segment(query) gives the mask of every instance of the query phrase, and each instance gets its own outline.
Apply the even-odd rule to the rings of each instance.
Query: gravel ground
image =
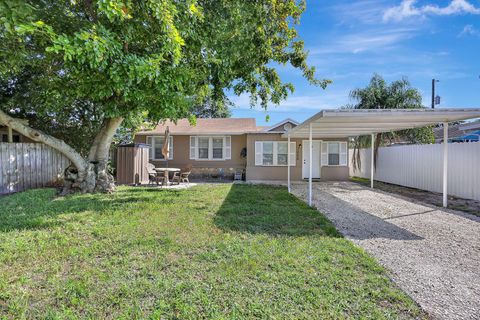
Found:
[[[314,184],[314,205],[331,220],[344,235],[373,255],[390,271],[391,277],[397,284],[424,308],[433,319],[480,319],[480,218],[463,212],[444,209],[378,190],[372,190],[359,184],[348,182],[323,182]],[[306,200],[306,184],[294,184],[292,188],[293,193]]]

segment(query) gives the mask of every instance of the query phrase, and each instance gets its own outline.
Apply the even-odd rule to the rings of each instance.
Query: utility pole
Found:
[[[433,79],[432,80],[432,89],[431,104],[431,108],[434,109],[435,107],[435,83],[438,82],[439,82],[439,80]]]

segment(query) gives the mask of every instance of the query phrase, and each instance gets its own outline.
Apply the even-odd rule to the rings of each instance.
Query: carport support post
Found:
[[[444,122],[443,125],[443,178],[443,207],[447,208],[448,204],[447,192],[448,180],[448,128],[448,122]]]
[[[373,190],[374,184],[374,152],[375,138],[375,134],[371,134],[371,164],[370,181],[370,186]]]
[[[309,181],[308,186],[309,190],[308,197],[308,203],[310,207],[312,204],[312,162],[313,158],[312,156],[313,152],[313,148],[312,129],[312,123],[310,123],[309,126]]]
[[[287,162],[287,181],[288,191],[290,194],[291,190],[291,185],[290,168],[291,149],[290,142],[290,134],[288,134],[288,138],[287,155],[288,153]]]

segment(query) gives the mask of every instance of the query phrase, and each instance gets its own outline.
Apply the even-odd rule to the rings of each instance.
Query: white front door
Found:
[[[316,179],[320,178],[320,160],[321,140],[313,140],[312,161],[312,178]],[[303,140],[303,145],[302,149],[303,157],[302,175],[302,179],[309,178],[309,140]]]

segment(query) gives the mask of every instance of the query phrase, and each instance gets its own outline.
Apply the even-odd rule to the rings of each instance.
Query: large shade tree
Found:
[[[38,0],[0,0],[0,82],[11,86],[11,95],[0,108],[0,122],[33,139],[51,146],[67,156],[74,166],[67,176],[71,178],[63,191],[76,190],[87,192],[113,190],[113,179],[107,172],[108,150],[118,126],[133,126],[140,121],[157,122],[166,119],[189,117],[194,122],[193,107],[204,105],[218,106],[226,101],[225,88],[239,94],[250,93],[252,103],[266,108],[269,103],[277,104],[295,89],[291,84],[282,82],[272,64],[289,64],[299,69],[312,84],[325,87],[329,81],[315,79],[314,69],[307,66],[303,41],[299,39],[295,28],[305,7],[304,1],[288,0],[264,0],[256,1],[234,0]],[[26,125],[14,115],[33,114],[38,119],[50,119],[51,124],[66,121],[100,121],[98,125],[91,125],[92,136],[86,156],[63,140]],[[15,85],[25,73],[23,89],[19,91]]]
[[[404,78],[388,83],[380,75],[376,74],[371,79],[369,85],[364,88],[358,88],[351,91],[350,96],[356,103],[346,107],[356,109],[420,109],[425,107],[422,104],[422,97],[419,91],[411,86],[408,80]],[[379,146],[397,142],[420,143],[433,143],[434,137],[432,127],[425,127],[392,132],[380,133],[376,134],[374,148],[374,163],[376,164]],[[371,147],[371,140],[370,136],[360,136],[353,139],[353,155],[352,159],[354,167],[359,169],[361,164],[360,159],[360,149]]]

